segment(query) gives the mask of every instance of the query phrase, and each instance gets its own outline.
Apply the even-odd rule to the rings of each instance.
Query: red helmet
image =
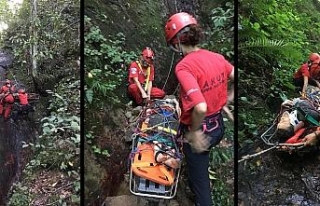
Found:
[[[187,26],[194,24],[197,24],[197,22],[195,18],[189,14],[184,12],[180,12],[173,15],[169,18],[165,26],[165,34],[166,42],[169,43],[177,33]]]
[[[150,49],[152,48],[146,47],[142,52],[141,54],[143,58],[148,64],[152,64],[153,62],[154,56],[154,52]]]
[[[320,55],[316,53],[311,53],[309,57],[309,60],[313,63],[319,63],[320,61]]]

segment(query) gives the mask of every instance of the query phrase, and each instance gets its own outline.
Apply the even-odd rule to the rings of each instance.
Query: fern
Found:
[[[283,50],[284,48],[289,49],[291,49],[295,46],[291,43],[286,42],[283,40],[272,40],[265,38],[256,38],[258,39],[253,39],[249,40],[244,43],[240,43],[238,48],[240,49],[238,50],[249,49],[266,49],[279,50]]]
[[[296,44],[291,42],[287,42],[284,40],[271,40],[264,37],[265,38],[262,38],[252,39],[245,42],[239,44],[239,51],[240,51],[248,55],[256,57],[263,60],[264,63],[269,64],[265,57],[274,57],[276,56],[279,60],[280,58],[285,59],[299,59],[301,58],[301,54],[298,49]]]

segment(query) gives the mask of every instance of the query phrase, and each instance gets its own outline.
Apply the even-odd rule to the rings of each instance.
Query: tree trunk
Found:
[[[37,63],[38,45],[38,38],[36,25],[37,17],[37,0],[31,0],[31,18],[32,24],[30,30],[31,28],[30,35],[31,42],[30,46],[30,50],[32,65],[32,69],[31,71],[33,79],[37,79],[38,75],[37,67]]]

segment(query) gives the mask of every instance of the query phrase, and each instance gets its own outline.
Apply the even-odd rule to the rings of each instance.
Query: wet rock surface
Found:
[[[34,127],[24,120],[14,123],[8,122],[10,121],[4,122],[1,117],[0,122],[0,174],[0,205],[5,205],[7,201],[8,193],[13,182],[17,181],[19,179],[22,168],[26,157],[22,148],[22,143],[23,141],[27,142],[34,137],[35,133]],[[24,158],[21,157],[24,156]]]
[[[32,112],[26,116],[21,116],[15,121],[4,121],[2,116],[0,114],[0,180],[0,205],[5,205],[7,202],[11,194],[10,193],[11,186],[21,178],[21,173],[29,159],[31,152],[28,148],[23,148],[23,144],[34,140],[38,136],[37,129],[36,114]]]
[[[1,121],[0,134],[0,169],[1,173],[0,178],[0,205],[4,205],[5,203],[6,195],[10,187],[12,179],[14,178],[17,168],[16,154],[15,149],[16,151],[15,145],[13,140],[13,136],[10,123],[4,123],[1,118],[0,123]]]
[[[320,150],[307,153],[295,153],[291,154],[284,152],[273,151],[265,154],[253,159],[244,162],[239,165],[238,185],[239,191],[238,195],[239,199],[238,204],[241,205],[307,205],[316,206],[320,205],[320,167],[319,163],[320,159]]]
[[[0,81],[2,81],[6,79],[8,71],[8,69],[12,64],[13,59],[12,56],[2,51],[0,51]]]

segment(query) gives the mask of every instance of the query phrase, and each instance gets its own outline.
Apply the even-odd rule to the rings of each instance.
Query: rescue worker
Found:
[[[19,106],[18,104],[17,110],[14,114],[12,118],[13,120],[17,120],[19,115],[26,113],[32,110],[33,109],[31,105],[29,104],[28,99],[28,94],[24,88],[22,88],[18,89],[18,93],[15,94],[16,97],[17,95],[19,102]]]
[[[3,115],[3,117],[5,121],[9,119],[12,107],[13,107],[14,99],[13,94],[12,96],[11,85],[11,81],[7,79],[5,82],[5,83],[0,89],[0,115]]]
[[[154,75],[155,70],[153,65],[154,53],[148,46],[142,52],[139,60],[131,63],[129,67],[129,71],[128,80],[129,84],[128,88],[128,92],[131,97],[133,97],[137,105],[142,105],[144,100],[149,100],[152,98],[162,98],[165,96],[165,92],[157,87],[153,87]]]
[[[180,132],[186,142],[183,146],[183,151],[186,159],[188,176],[191,189],[195,194],[195,205],[200,206],[212,206],[212,202],[209,175],[208,169],[209,165],[209,149],[218,144],[221,140],[224,134],[224,126],[222,114],[223,107],[227,105],[227,102],[231,102],[234,98],[232,89],[228,97],[228,80],[234,80],[234,68],[222,55],[203,49],[198,46],[202,35],[202,31],[195,18],[188,13],[182,12],[171,16],[166,23],[165,28],[165,36],[167,44],[174,51],[179,53],[182,57],[181,61],[175,66],[175,74],[180,84],[180,101],[182,113],[180,119]]]
[[[320,55],[316,53],[311,53],[309,56],[309,61],[305,63],[294,73],[293,80],[294,85],[301,91],[302,98],[306,96],[306,90],[308,85],[316,86],[316,87],[320,88],[320,82],[319,84],[320,77],[319,72],[320,74],[319,62],[320,64]]]
[[[317,145],[320,139],[320,127],[317,127],[316,130],[315,130],[312,132],[306,135],[302,140],[302,142],[305,142],[305,145],[308,146],[313,146]]]

